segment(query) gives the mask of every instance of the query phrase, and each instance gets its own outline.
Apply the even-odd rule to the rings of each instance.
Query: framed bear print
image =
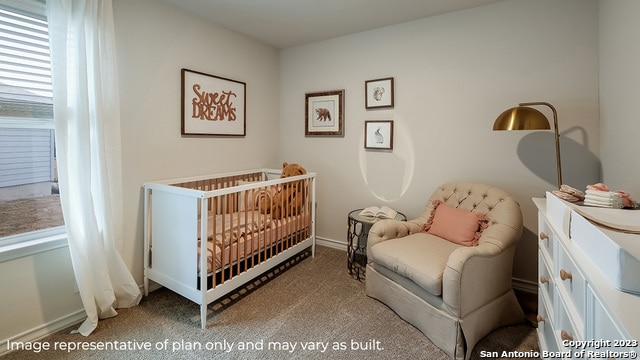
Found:
[[[344,90],[338,90],[322,92],[310,93],[305,94],[305,136],[344,136]]]
[[[387,78],[383,78],[365,81],[365,108],[369,109],[394,108],[394,79],[392,76]]]

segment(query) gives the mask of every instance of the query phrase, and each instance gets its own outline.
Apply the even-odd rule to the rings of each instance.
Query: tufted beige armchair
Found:
[[[406,222],[391,220],[377,221],[369,231],[367,249],[366,294],[384,303],[405,320],[420,330],[437,346],[454,359],[468,359],[475,344],[491,331],[499,327],[524,322],[523,313],[511,286],[513,257],[516,245],[522,232],[522,214],[518,203],[506,192],[486,184],[472,183],[449,183],[439,187],[432,195],[420,217]],[[439,200],[454,207],[484,214],[488,225],[482,233],[477,246],[469,247],[455,244],[439,237],[421,231],[434,208],[432,200]]]

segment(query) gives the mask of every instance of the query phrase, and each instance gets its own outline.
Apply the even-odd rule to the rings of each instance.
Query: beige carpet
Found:
[[[120,310],[117,317],[101,321],[95,332],[88,337],[70,333],[68,329],[41,340],[39,344],[76,346],[79,341],[88,346],[127,346],[128,350],[49,350],[38,353],[31,351],[15,351],[6,355],[2,359],[195,359],[209,358],[224,359],[446,359],[445,354],[437,348],[419,331],[399,318],[395,313],[381,303],[366,296],[364,284],[350,277],[346,269],[346,254],[342,251],[318,246],[315,259],[304,255],[287,263],[243,288],[229,297],[209,306],[208,327],[202,331],[199,322],[199,306],[166,289],[157,290],[142,300],[138,307]],[[480,351],[538,351],[535,328],[523,324],[494,331],[476,346],[472,358],[479,358]],[[130,347],[149,345],[149,350]],[[207,350],[207,346],[220,348]]]

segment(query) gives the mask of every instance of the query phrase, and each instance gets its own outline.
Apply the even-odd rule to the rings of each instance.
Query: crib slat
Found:
[[[242,226],[240,225],[241,223],[241,212],[237,211],[234,208],[232,214],[234,214],[235,212],[237,218],[238,226],[236,226],[236,247],[235,245],[236,251],[236,265],[237,273],[240,273],[240,266],[241,262],[240,249],[241,249],[240,242],[241,230]],[[229,194],[235,202],[236,193],[233,194]],[[246,230],[246,227],[247,223],[245,222],[244,226]],[[232,276],[232,274],[229,275]]]

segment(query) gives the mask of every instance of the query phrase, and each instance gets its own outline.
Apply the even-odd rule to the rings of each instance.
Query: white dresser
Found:
[[[538,211],[538,273],[538,333],[541,358],[607,359],[618,358],[637,358],[640,338],[640,296],[621,291],[614,286],[616,279],[612,279],[605,270],[609,267],[628,267],[611,260],[618,257],[612,256],[586,251],[595,242],[605,244],[619,236],[613,231],[605,232],[592,223],[587,221],[567,203],[548,193],[546,198],[533,198]],[[625,242],[640,249],[640,235],[619,234]],[[630,268],[635,272],[637,264],[631,264]],[[635,273],[632,278],[640,278],[640,273]],[[614,251],[618,248],[608,251],[615,255]],[[603,265],[600,261],[610,261]]]

